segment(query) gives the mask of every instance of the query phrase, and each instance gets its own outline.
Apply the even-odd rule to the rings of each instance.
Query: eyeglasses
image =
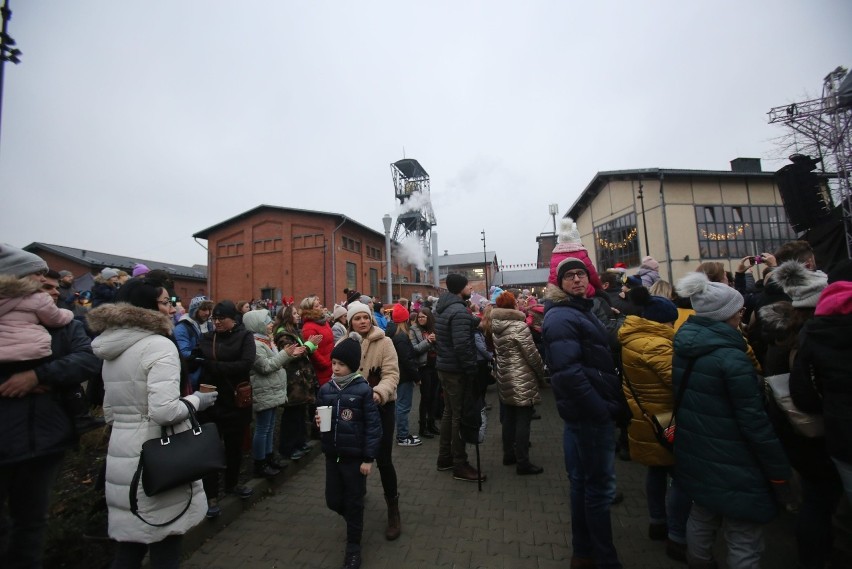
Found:
[[[582,279],[588,277],[586,271],[580,270],[575,271],[568,271],[564,273],[562,279],[565,280],[573,280],[576,278]]]
[[[228,319],[228,317],[220,316],[213,316],[209,319],[212,321],[216,322],[226,320]]]
[[[170,300],[158,300],[157,303],[162,306],[171,306],[172,304]]]

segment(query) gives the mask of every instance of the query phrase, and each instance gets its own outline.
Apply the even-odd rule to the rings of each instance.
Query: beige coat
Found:
[[[373,325],[365,337],[361,338],[357,333],[351,333],[349,337],[361,340],[361,364],[358,370],[366,380],[370,377],[370,370],[381,370],[381,380],[373,389],[374,393],[378,394],[380,398],[380,405],[396,400],[396,393],[399,380],[399,368],[397,354],[391,339],[377,326]]]
[[[491,313],[492,329],[497,370],[497,380],[500,398],[506,405],[519,406],[530,406],[540,402],[539,383],[543,381],[544,373],[543,364],[539,353],[533,341],[529,328],[525,322],[525,316],[521,311],[501,308],[494,308]]]

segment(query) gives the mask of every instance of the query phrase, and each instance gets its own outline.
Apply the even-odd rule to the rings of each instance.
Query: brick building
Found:
[[[23,249],[44,259],[50,268],[57,271],[66,270],[71,271],[75,277],[75,287],[81,291],[89,290],[96,275],[103,269],[108,267],[123,270],[131,275],[134,264],[139,263],[148,266],[150,270],[159,269],[164,270],[170,274],[174,283],[173,293],[179,297],[186,307],[192,297],[206,294],[207,286],[207,267],[197,265],[192,267],[170,264],[162,262],[63,246],[35,242],[28,245]]]
[[[386,298],[385,235],[341,214],[266,205],[261,205],[194,234],[195,238],[208,240],[209,289],[212,298],[237,300],[293,298],[297,301],[314,293],[329,307],[343,298],[343,288],[359,290],[364,294]],[[435,290],[427,283],[427,273],[405,263],[394,253],[392,257],[393,299],[419,292],[424,295],[435,294]]]

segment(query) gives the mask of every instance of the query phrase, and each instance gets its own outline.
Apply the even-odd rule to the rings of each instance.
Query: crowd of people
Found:
[[[109,537],[117,542],[114,569],[139,567],[148,553],[151,567],[178,567],[183,534],[203,520],[219,517],[221,496],[252,497],[242,469],[244,441],[251,432],[249,477],[272,478],[311,451],[310,437],[320,437],[326,460],[326,503],[347,522],[343,568],[360,568],[366,479],[376,464],[387,509],[386,540],[399,539],[403,525],[393,447],[422,448],[423,439],[438,437],[436,467],[460,481],[483,484],[488,476],[469,462],[465,409],[493,384],[498,397],[503,463],[520,476],[537,476],[545,470],[530,457],[530,433],[543,388],[552,388],[563,429],[564,460],[570,486],[572,568],[621,568],[613,541],[610,508],[617,499],[615,457],[645,466],[649,539],[664,542],[667,556],[697,568],[713,568],[717,533],[725,538],[728,568],[759,568],[763,527],[782,507],[797,511],[798,567],[829,567],[833,549],[832,516],[843,499],[852,499],[852,391],[848,380],[849,326],[852,310],[852,262],[842,262],[826,275],[817,268],[812,249],[804,241],[789,242],[773,253],[743,258],[732,275],[718,262],[705,262],[672,285],[661,278],[658,261],[647,255],[634,275],[619,266],[598,273],[572,224],[567,224],[552,255],[549,278],[541,299],[527,290],[493,288],[481,303],[471,303],[472,287],[462,274],[449,274],[441,297],[401,299],[389,307],[352,289],[330,309],[316,296],[274,302],[191,299],[184,312],[170,291],[169,275],[138,264],[130,276],[108,268],[100,272],[91,291],[74,291],[71,273],[51,271],[40,257],[7,245],[0,246],[0,426],[7,434],[0,444],[0,513],[9,512],[0,538],[0,566],[40,567],[51,488],[64,454],[78,437],[69,403],[85,383],[94,399],[100,384],[104,417],[111,430],[104,475]],[[189,485],[149,496],[141,490],[131,496],[142,445],[168,425],[176,434],[191,428],[189,404],[204,423],[215,423],[224,449],[225,468]],[[763,376],[783,377],[799,411],[824,418],[824,431],[806,436],[764,386]],[[331,406],[330,429],[322,428],[317,406]],[[411,417],[415,388],[420,388],[416,422]]]

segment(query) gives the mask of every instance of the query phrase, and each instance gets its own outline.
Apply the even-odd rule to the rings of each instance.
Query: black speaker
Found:
[[[796,155],[789,157],[793,163],[785,166],[776,172],[776,180],[789,223],[797,233],[805,231],[822,223],[831,220],[831,205],[827,203],[817,173],[813,171],[819,161],[803,155]]]

